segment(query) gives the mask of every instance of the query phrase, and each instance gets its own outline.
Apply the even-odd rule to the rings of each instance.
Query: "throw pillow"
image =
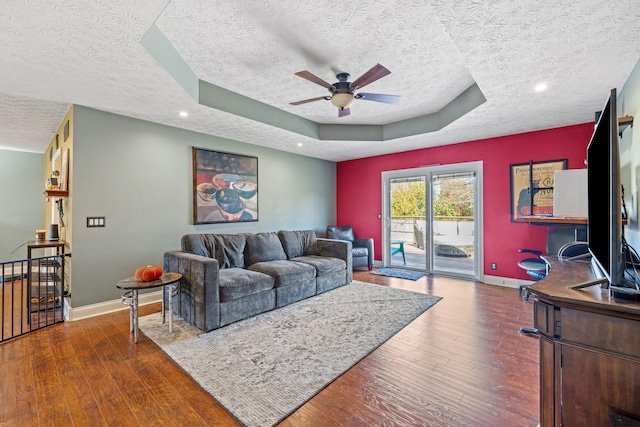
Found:
[[[213,258],[215,258],[215,247],[213,235],[209,234],[189,234],[183,236],[181,240],[181,247],[183,251],[197,255]]]
[[[244,268],[244,253],[246,241],[245,235],[239,234],[221,234],[219,235],[214,235],[216,251],[216,258],[219,264],[219,268]]]
[[[245,265],[248,266],[260,262],[278,260],[286,260],[287,258],[277,234],[272,232],[250,234],[246,236],[245,257]]]
[[[346,225],[344,226],[331,226],[327,227],[327,238],[341,240],[345,240],[353,242],[355,239],[355,235],[353,229],[351,225]]]
[[[286,231],[282,230],[277,233],[286,254],[289,259],[290,259],[306,255],[319,255],[319,250],[317,244],[316,236],[314,230],[294,231]]]

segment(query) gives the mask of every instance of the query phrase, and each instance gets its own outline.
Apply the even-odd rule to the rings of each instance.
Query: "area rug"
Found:
[[[425,275],[425,273],[416,271],[400,269],[396,268],[389,268],[385,267],[369,272],[372,274],[381,275],[391,277],[412,280],[417,280]]]
[[[281,308],[224,327],[204,334],[181,319],[174,320],[174,333],[169,335],[167,325],[161,323],[160,312],[143,317],[139,320],[140,329],[164,351],[205,390],[241,422],[248,426],[272,426],[288,416],[331,382],[398,332],[413,320],[440,300],[440,298],[408,291],[354,281],[350,284]]]

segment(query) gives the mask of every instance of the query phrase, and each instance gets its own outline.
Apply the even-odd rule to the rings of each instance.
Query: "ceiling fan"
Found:
[[[398,102],[400,96],[394,95],[390,95],[370,93],[355,93],[355,91],[389,74],[389,70],[380,64],[377,64],[353,82],[349,82],[350,74],[342,72],[335,75],[339,82],[332,84],[325,81],[308,71],[301,71],[294,74],[298,76],[320,85],[328,89],[332,96],[318,97],[290,103],[292,105],[298,105],[321,100],[330,100],[332,104],[338,108],[338,116],[341,117],[350,115],[350,107],[356,99],[360,99],[390,104],[394,104]]]

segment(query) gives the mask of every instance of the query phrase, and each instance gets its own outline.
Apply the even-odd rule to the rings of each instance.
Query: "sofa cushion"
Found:
[[[255,271],[266,274],[274,278],[275,282],[275,288],[279,287],[286,286],[302,282],[312,279],[316,277],[316,270],[312,265],[286,260],[278,260],[272,261],[260,262],[253,264],[248,267],[249,270]]]
[[[344,226],[328,226],[326,231],[327,235],[327,238],[331,239],[344,240],[353,242],[355,238],[355,233],[354,235],[353,229],[351,225],[346,225]]]
[[[237,299],[249,295],[255,294],[273,288],[275,282],[272,276],[258,272],[240,268],[226,268],[219,271],[219,283],[220,301],[225,302]]]
[[[318,277],[338,271],[346,269],[346,262],[342,260],[337,258],[320,256],[312,255],[307,256],[297,257],[290,260],[292,261],[299,262],[311,265],[315,268],[317,272],[316,277]]]
[[[244,253],[246,241],[246,236],[242,234],[220,234],[218,235],[214,235],[216,253],[216,258],[219,264],[219,268],[230,268],[237,267],[242,268],[245,266],[244,261]]]
[[[286,260],[287,258],[277,234],[272,232],[251,234],[246,235],[245,258],[245,265],[249,266],[256,263],[268,261]]]
[[[193,254],[213,258],[215,258],[215,247],[213,235],[209,234],[190,234],[182,236],[181,245],[182,251]]]
[[[284,251],[289,259],[299,257],[305,255],[319,255],[319,249],[317,243],[315,232],[313,230],[295,231],[286,231],[282,230],[278,232],[278,236],[282,244]]]
[[[355,257],[368,257],[368,248],[364,247],[353,247],[352,252],[352,256]]]

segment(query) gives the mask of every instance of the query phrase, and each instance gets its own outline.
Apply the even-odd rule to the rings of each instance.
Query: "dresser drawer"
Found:
[[[640,354],[640,321],[565,308],[562,308],[560,317],[561,323],[561,339],[565,342],[569,342],[634,358],[638,358]]]
[[[548,336],[555,336],[555,323],[554,306],[537,300],[534,303],[534,327],[541,333]]]

